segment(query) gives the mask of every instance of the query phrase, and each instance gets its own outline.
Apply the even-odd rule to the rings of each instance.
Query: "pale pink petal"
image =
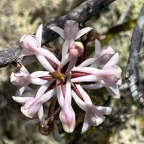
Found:
[[[89,121],[87,115],[85,115],[83,124],[82,128],[81,133],[82,134],[88,130],[90,126]]]
[[[92,102],[89,96],[80,85],[76,85],[76,86],[82,97],[85,103],[85,104],[89,104],[92,105]]]
[[[38,111],[38,116],[39,120],[44,127],[48,127],[46,124],[44,114],[43,106],[41,105],[39,110]]]
[[[26,116],[31,118],[36,114],[37,114],[42,104],[41,99],[39,98],[34,98],[30,100],[25,103],[24,106],[21,107],[21,112]]]
[[[62,50],[62,59],[67,55],[68,51],[68,50],[70,47],[69,41],[67,40],[65,40],[63,44],[62,48],[61,52]],[[74,42],[74,41],[73,40],[73,42]]]
[[[78,32],[76,37],[75,40],[79,38],[90,31],[92,28],[91,27],[88,27],[84,28],[79,31]]]
[[[23,104],[30,100],[35,99],[32,97],[22,97],[16,96],[12,96],[12,99],[17,102]]]
[[[26,88],[26,86],[21,86],[23,87],[18,88],[16,91],[15,95],[17,96],[21,96],[25,90]]]
[[[76,122],[75,119],[75,115],[74,111],[71,106],[71,105],[66,102],[64,102],[64,104],[60,113],[60,119],[62,123],[63,128],[66,132],[70,133],[73,132],[73,131],[75,127]]]
[[[65,102],[69,104],[71,104],[71,83],[70,79],[71,81],[71,76],[69,74],[67,77],[66,83],[65,96]]]
[[[45,92],[54,81],[55,80],[50,80],[50,81],[46,83],[39,88],[37,92],[36,97],[37,98],[43,95]]]
[[[38,77],[36,78],[46,76],[50,76],[49,72],[50,73],[51,72],[45,71],[36,71],[32,73],[31,72],[31,77]]]
[[[72,58],[70,54],[67,54],[62,60],[58,68],[58,70],[65,74],[66,76],[70,73],[71,69],[75,66],[77,59],[78,58]],[[62,72],[63,66],[64,68],[67,63],[68,65],[65,69],[65,71],[63,71]]]
[[[43,55],[36,55],[37,58],[44,68],[52,73],[53,71],[54,73],[54,69],[51,65]]]
[[[40,47],[37,40],[36,41],[35,36],[30,35],[26,35],[25,38],[24,36],[21,42],[21,45],[24,51],[25,51],[31,54],[35,54],[39,53],[39,47]]]
[[[71,81],[74,82],[96,82],[97,81],[97,77],[93,75],[90,75],[86,76],[81,76],[76,78],[72,78]]]
[[[75,40],[78,33],[79,28],[78,27],[78,23],[75,21],[71,20],[67,20],[65,24],[64,31],[65,39],[69,41],[70,43],[72,43],[70,42]]]
[[[110,60],[107,62],[103,68],[110,67],[111,67],[115,66],[118,62],[119,58],[119,54],[117,52],[116,54],[112,56]]]
[[[41,54],[48,58],[49,59],[54,63],[57,65],[59,65],[60,61],[55,57],[55,55],[48,50],[43,48],[40,48],[40,50]]]
[[[80,67],[86,67],[92,64],[96,61],[96,58],[91,58],[87,59],[84,61],[79,65],[77,66]]]
[[[57,95],[58,102],[61,107],[64,105],[64,97],[62,91],[61,85],[60,85],[56,87]]]
[[[48,81],[38,78],[31,78],[31,83],[37,85],[42,85],[46,83]]]
[[[80,133],[84,133],[90,126],[97,126],[101,124],[105,119],[105,117],[101,111],[97,109],[98,108],[92,105],[87,105],[87,108],[84,121],[82,129],[82,132]]]
[[[74,67],[72,70],[72,72],[81,72],[91,74],[96,74],[94,73],[98,72],[102,71],[96,68],[90,67]]]
[[[112,108],[110,107],[97,106],[96,105],[96,109],[98,109],[100,111],[105,115],[110,115],[112,111]]]
[[[44,103],[48,101],[55,93],[55,89],[52,89],[50,90],[44,94],[41,98],[41,103]]]
[[[54,26],[53,25],[50,29],[54,31],[60,35],[63,39],[65,39],[64,32],[64,30],[62,28]]]
[[[20,68],[20,72],[22,72],[26,74],[29,74],[29,71],[25,68],[27,67],[23,66]]]
[[[41,46],[42,34],[43,25],[41,24],[38,28],[35,35],[36,37],[37,43],[38,41],[39,46]]]
[[[85,104],[83,100],[81,99],[80,98],[75,92],[76,91],[72,90],[72,96],[74,100],[80,108],[84,110],[85,108]]]

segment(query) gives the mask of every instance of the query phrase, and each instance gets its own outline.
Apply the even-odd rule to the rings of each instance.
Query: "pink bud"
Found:
[[[74,43],[70,49],[69,51],[70,55],[74,57],[78,57],[82,55],[84,51],[84,47],[82,43],[80,42],[74,42]]]

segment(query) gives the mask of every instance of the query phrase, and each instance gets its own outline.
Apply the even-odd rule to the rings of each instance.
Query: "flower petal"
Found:
[[[43,55],[36,55],[37,58],[44,68],[49,71],[52,72],[54,71],[54,69]]]
[[[112,111],[112,108],[110,107],[97,106],[95,107],[100,111],[102,111],[104,115],[110,115]]]
[[[38,116],[39,120],[44,127],[49,127],[45,124],[45,120],[43,107],[41,104],[39,111],[38,109]]]
[[[88,27],[84,28],[79,31],[78,32],[76,37],[75,40],[79,38],[88,32],[92,29],[91,27]]]
[[[30,100],[35,99],[32,97],[22,97],[16,96],[12,96],[12,99],[17,102],[23,104]]]
[[[85,115],[83,124],[82,128],[81,133],[82,134],[87,131],[89,127],[90,127],[89,122],[87,115]]]
[[[77,66],[80,67],[86,67],[92,64],[96,61],[96,58],[91,58],[87,59],[84,61],[79,65]]]
[[[81,76],[76,78],[72,78],[71,81],[74,82],[96,82],[97,81],[97,77],[93,75],[90,75],[86,76]]]
[[[53,25],[50,29],[54,31],[60,35],[63,39],[65,39],[64,32],[64,30],[62,28],[54,26]]]
[[[37,85],[42,85],[46,83],[48,81],[38,78],[31,78],[31,83]]]
[[[111,67],[115,66],[118,62],[119,58],[119,54],[117,53],[115,54],[114,54],[108,62],[104,65],[103,69],[107,67]]]
[[[41,46],[42,34],[43,25],[41,24],[38,28],[35,35],[36,37],[37,43],[38,41],[39,46]]]

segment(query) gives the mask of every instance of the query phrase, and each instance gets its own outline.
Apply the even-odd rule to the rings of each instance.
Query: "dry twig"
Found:
[[[80,25],[81,26],[87,21],[91,19],[92,17],[97,15],[98,14],[103,10],[107,8],[109,5],[110,4],[116,0],[87,0],[67,14],[61,17],[60,17],[53,21],[51,21],[45,25],[43,29],[42,44],[43,45],[56,39],[57,37],[58,39],[58,34],[57,34],[49,29],[53,25],[60,26],[58,27],[63,27],[65,22],[70,19],[77,21]],[[19,44],[18,43],[12,46],[8,49],[1,51],[0,52],[0,68],[3,67],[4,67],[17,61],[18,59],[18,55],[21,50],[21,48]]]
[[[143,5],[138,18],[137,21],[135,28],[133,32],[131,40],[130,53],[128,62],[126,72],[126,79],[130,89],[132,96],[135,101],[139,101],[138,102],[143,109],[144,107],[144,99],[141,94],[139,90],[139,55],[142,41],[144,29],[144,5]]]

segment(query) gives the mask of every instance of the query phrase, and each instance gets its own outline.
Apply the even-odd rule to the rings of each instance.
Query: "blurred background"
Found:
[[[121,87],[121,98],[118,100],[107,94],[107,90],[103,89],[98,90],[97,93],[91,90],[91,96],[95,104],[95,100],[97,97],[98,105],[109,106],[113,107],[113,112],[111,116],[107,117],[104,123],[97,127],[93,127],[81,136],[80,132],[82,124],[80,123],[72,134],[66,134],[61,127],[61,123],[59,126],[60,133],[62,134],[62,143],[65,144],[134,144],[144,144],[144,112],[133,100],[127,87]],[[21,36],[28,33],[33,34],[41,22],[44,24],[56,18],[65,14],[83,2],[84,0],[36,0],[0,0],[0,50],[6,49],[19,40]],[[125,70],[129,53],[129,47],[131,42],[131,38],[136,19],[137,19],[138,15],[143,4],[143,0],[117,0],[109,6],[109,8],[102,12],[97,16],[87,22],[86,25],[93,27],[93,33],[100,35],[104,35],[103,45],[108,45],[112,46],[114,50],[120,52],[120,58],[119,65],[122,68],[123,84],[125,84]],[[10,73],[16,70],[15,66],[8,66],[8,67],[0,69],[0,144],[54,144],[56,143],[51,136],[44,136],[40,134],[37,127],[29,127],[24,124],[28,120],[20,111],[20,105],[13,101],[12,97],[15,93],[16,87],[11,84],[9,80]],[[143,46],[144,48],[143,42],[140,54],[141,61],[140,66],[140,72],[141,80],[144,79]],[[31,68],[31,71],[40,67],[34,64]],[[90,52],[94,51],[94,47],[90,46]],[[141,91],[144,92],[143,87],[143,83],[141,83]],[[122,26],[118,29],[116,26],[118,25]]]

